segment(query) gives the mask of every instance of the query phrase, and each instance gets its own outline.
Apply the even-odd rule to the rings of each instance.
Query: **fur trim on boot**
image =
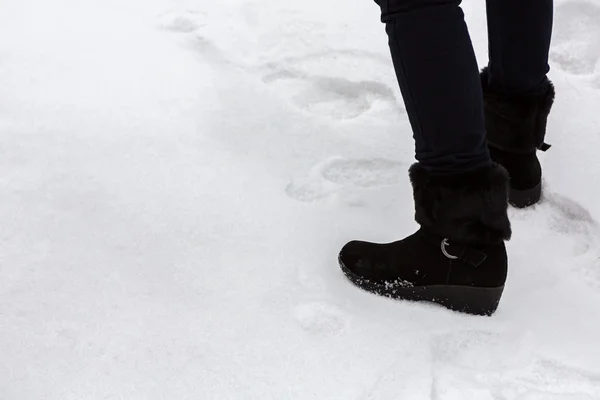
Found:
[[[542,193],[542,168],[536,153],[537,150],[546,151],[551,147],[545,143],[546,129],[548,117],[555,98],[555,89],[553,85],[547,78],[536,91],[527,93],[508,93],[500,89],[490,79],[489,71],[486,67],[481,73],[481,80],[483,92],[485,124],[490,155],[493,161],[501,165],[509,172],[510,180],[509,203],[520,208],[529,206],[538,202]]]
[[[409,171],[410,177],[414,190],[415,210],[415,219],[422,227],[436,235],[446,238],[453,242],[472,245],[500,243],[505,240],[509,240],[511,236],[511,226],[507,215],[508,185],[509,179],[506,170],[498,165],[452,176],[435,176],[428,173],[418,164],[414,164]]]
[[[525,94],[516,94],[504,92],[494,87],[491,83],[488,68],[484,68],[480,74],[484,99],[485,119],[488,143],[493,146],[503,151],[520,154],[526,154],[535,153],[536,149],[545,151],[550,147],[544,143],[546,133],[547,119],[555,99],[555,88],[551,81],[546,80],[537,92]]]

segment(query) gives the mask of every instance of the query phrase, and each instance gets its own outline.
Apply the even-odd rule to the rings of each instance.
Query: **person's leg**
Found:
[[[511,179],[510,202],[517,207],[525,207],[536,203],[541,197],[542,184],[541,180],[542,172],[536,153],[537,149],[546,150],[550,147],[544,143],[546,131],[546,123],[555,95],[553,86],[546,76],[549,70],[548,57],[551,38],[553,17],[553,0],[487,0],[489,47],[489,65],[481,73],[484,98],[487,137],[491,158],[508,169]]]
[[[485,140],[482,94],[478,68],[462,10],[459,6],[461,0],[380,0],[381,18],[386,26],[393,63],[412,127],[415,141],[416,158],[424,169],[437,174],[449,174],[468,170],[491,164]]]
[[[451,309],[477,314],[491,314],[496,310],[504,287],[508,264],[504,241],[510,239],[511,229],[507,214],[508,176],[504,168],[491,162],[485,139],[482,90],[478,69],[459,0],[380,0],[383,21],[386,25],[393,62],[414,134],[417,162],[409,170],[415,205],[415,219],[422,229],[397,243],[383,244],[353,241],[344,246],[339,255],[339,263],[346,276],[359,287],[385,296],[402,299],[434,301]]]
[[[513,93],[521,93],[534,92],[546,84],[546,76],[549,71],[548,58],[551,39],[553,20],[553,0],[487,0],[488,43],[489,57],[488,74],[489,84],[503,91]]]

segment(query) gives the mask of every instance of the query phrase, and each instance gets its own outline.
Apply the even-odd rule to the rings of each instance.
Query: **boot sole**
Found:
[[[509,202],[511,205],[517,208],[525,208],[531,206],[535,204],[540,200],[542,191],[542,186],[541,181],[538,185],[531,189],[526,190],[522,190],[510,189]]]
[[[465,286],[449,285],[440,285],[409,287],[400,287],[393,285],[372,282],[360,276],[355,274],[345,266],[341,260],[339,260],[340,267],[347,278],[355,285],[369,292],[382,296],[394,299],[413,301],[423,301],[435,303],[454,311],[475,315],[491,316],[497,309],[505,286],[491,288],[485,288]]]

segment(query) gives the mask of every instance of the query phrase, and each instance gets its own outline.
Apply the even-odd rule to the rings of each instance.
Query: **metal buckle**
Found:
[[[443,239],[441,243],[441,250],[444,256],[448,258],[448,259],[455,260],[459,258],[448,253],[446,249],[446,247],[450,245],[448,241],[448,239]]]

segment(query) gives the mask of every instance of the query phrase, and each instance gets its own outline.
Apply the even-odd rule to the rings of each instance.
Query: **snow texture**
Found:
[[[566,0],[557,2],[551,76],[559,92],[546,137],[554,146],[543,158],[546,190],[542,203],[529,210],[510,210],[515,236],[509,244],[510,276],[500,308],[492,318],[465,316],[431,305],[394,301],[359,291],[346,281],[337,265],[337,251],[349,239],[393,241],[416,229],[407,170],[413,159],[412,137],[392,67],[377,7],[371,0],[345,0],[288,2],[271,0],[5,0],[0,13],[0,372],[0,400],[217,399],[600,400],[600,188],[600,1]],[[486,63],[485,3],[470,0],[463,3],[480,64]]]

